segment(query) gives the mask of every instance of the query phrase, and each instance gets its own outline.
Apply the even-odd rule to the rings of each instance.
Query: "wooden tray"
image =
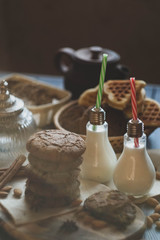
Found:
[[[107,223],[107,227],[96,231],[91,228],[93,227],[78,221],[75,214],[79,207],[72,208],[68,207],[60,209],[50,209],[49,214],[42,210],[37,212],[32,209],[25,203],[24,190],[21,199],[15,199],[11,190],[7,199],[1,200],[0,217],[0,224],[4,229],[9,234],[17,239],[30,240],[59,240],[63,239],[72,240],[103,240],[108,239],[113,240],[132,239],[144,233],[145,227],[145,217],[142,211],[136,206],[136,217],[133,222],[124,229],[119,229],[115,226],[111,224]],[[109,190],[107,186],[91,181],[81,180],[80,191],[81,192],[80,197],[83,201],[89,196],[94,193],[98,191]],[[59,231],[60,228],[66,220],[73,220],[76,224],[79,230],[66,232],[67,231]],[[18,188],[25,189],[25,181],[27,180],[23,179],[16,179],[10,183],[14,188]]]
[[[145,229],[145,217],[142,211],[136,206],[137,213],[136,214],[136,218],[133,223],[129,225],[125,230],[121,230],[110,224],[102,230],[98,230],[96,231],[90,227],[79,222],[76,220],[75,222],[75,213],[70,213],[62,216],[56,217],[52,217],[41,221],[20,226],[16,227],[3,210],[0,211],[0,220],[1,218],[0,224],[9,234],[18,240],[65,240],[98,240],[96,239],[103,240],[121,240],[134,239],[140,236],[144,233]],[[65,221],[69,221],[73,220],[78,228],[77,230],[69,231],[60,230]]]

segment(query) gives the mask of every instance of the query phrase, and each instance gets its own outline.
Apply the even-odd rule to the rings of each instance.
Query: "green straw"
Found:
[[[101,68],[99,83],[99,87],[97,95],[96,106],[96,108],[100,108],[101,104],[102,94],[104,82],[106,72],[107,60],[108,55],[107,54],[103,54],[103,56]]]

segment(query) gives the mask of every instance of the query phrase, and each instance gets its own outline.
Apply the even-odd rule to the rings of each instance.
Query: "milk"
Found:
[[[89,123],[87,125],[86,149],[86,150],[82,158],[84,159],[81,168],[81,175],[83,178],[93,180],[102,183],[108,182],[112,177],[116,162],[117,161],[116,156],[110,143],[108,137],[108,125],[106,122],[102,125],[99,125],[95,126]]]
[[[117,165],[114,172],[113,180],[118,190],[119,190],[127,194],[137,196],[142,196],[148,193],[149,191],[152,187],[155,180],[155,170],[152,162],[146,150],[146,148],[145,144],[140,142],[139,146],[137,149],[132,142],[127,142],[124,146],[123,152],[122,153],[117,162]]]

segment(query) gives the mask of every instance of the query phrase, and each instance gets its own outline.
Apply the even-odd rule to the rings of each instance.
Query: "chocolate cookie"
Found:
[[[77,180],[73,182],[70,184],[64,184],[66,183],[58,184],[48,184],[36,181],[35,181],[28,179],[26,182],[26,188],[31,190],[34,193],[40,195],[38,196],[42,196],[56,198],[67,196],[69,196],[68,197],[73,195],[76,194],[77,190],[79,193],[79,190],[80,182]]]
[[[26,174],[28,178],[34,181],[36,178],[37,180],[37,181],[49,184],[55,184],[66,183],[70,184],[78,178],[80,171],[81,170],[77,168],[72,171],[60,172],[47,171],[43,171],[38,169],[36,169],[30,166],[30,164],[29,163],[26,169]]]
[[[85,141],[78,135],[77,134],[61,130],[56,130],[52,129],[50,130],[46,130],[38,132],[32,135],[28,141],[26,145],[27,150],[35,157],[45,159],[49,161],[58,161],[58,160],[62,162],[65,161],[69,161],[72,159],[76,159],[78,158],[84,153],[85,149]]]
[[[88,211],[94,216],[100,219],[104,220],[108,220],[113,223],[115,223],[121,226],[124,226],[130,224],[134,219],[136,214],[136,210],[134,205],[130,202],[129,198],[123,193],[116,190],[113,190],[109,191],[101,191],[94,194],[87,198],[84,203],[84,208]]]
[[[73,195],[60,197],[61,198],[57,197],[53,198],[53,196],[49,197],[43,196],[41,196],[33,192],[28,188],[26,188],[25,193],[25,197],[26,201],[30,204],[31,208],[38,210],[42,208],[46,208],[50,207],[53,208],[67,206],[69,205],[75,200],[79,197],[80,193],[80,191],[79,190],[75,191],[75,193]]]
[[[82,156],[76,159],[70,159],[70,161],[64,161],[62,162],[58,160],[59,161],[53,160],[55,161],[49,161],[45,159],[39,158],[38,158],[34,156],[30,153],[29,152],[28,159],[28,160],[33,168],[38,169],[44,171],[51,171],[62,172],[74,170],[76,168],[80,166],[83,160]]]

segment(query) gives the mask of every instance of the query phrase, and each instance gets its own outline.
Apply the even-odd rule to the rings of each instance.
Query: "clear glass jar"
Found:
[[[25,109],[24,104],[22,100],[13,96],[14,95],[10,95],[7,87],[8,85],[7,83],[4,79],[0,84],[0,167],[7,167],[11,165],[11,164],[19,154],[26,154],[26,143],[30,135],[34,133],[36,130],[36,125],[31,112],[26,108]]]

